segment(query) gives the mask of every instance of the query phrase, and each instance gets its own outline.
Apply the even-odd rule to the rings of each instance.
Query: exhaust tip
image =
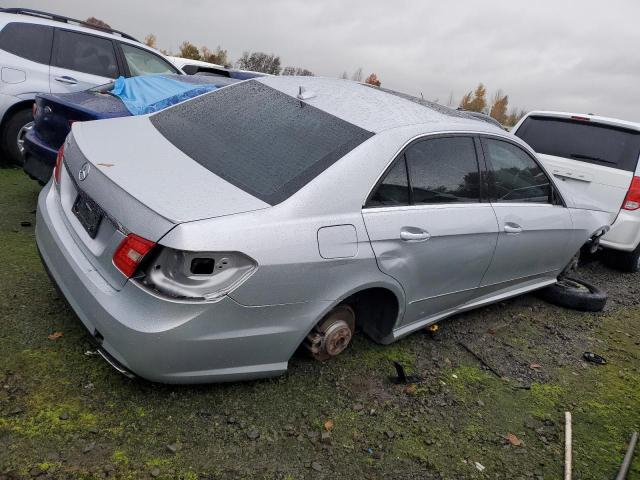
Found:
[[[121,374],[130,379],[134,379],[138,377],[134,374],[129,370],[123,366],[115,359],[105,350],[101,347],[97,348],[97,353],[114,369]]]

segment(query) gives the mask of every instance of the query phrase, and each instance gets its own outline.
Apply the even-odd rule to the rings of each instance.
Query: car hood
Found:
[[[102,207],[109,211],[107,203],[118,202],[118,194],[126,194],[172,223],[179,223],[246,212],[269,207],[266,203],[236,187],[195,162],[161,135],[151,123],[147,116],[85,122],[73,125],[72,134],[84,160],[100,171],[95,180],[113,184],[113,199],[100,198]],[[110,191],[104,184],[95,188],[96,192]],[[68,165],[71,174],[83,165]],[[89,187],[92,182],[85,182]]]

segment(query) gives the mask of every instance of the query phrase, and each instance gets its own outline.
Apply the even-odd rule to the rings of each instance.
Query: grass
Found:
[[[550,307],[530,297],[474,312],[443,323],[440,340],[418,333],[388,347],[379,346],[360,336],[344,355],[323,365],[295,356],[285,377],[263,381],[220,385],[173,387],[123,379],[97,358],[83,355],[89,344],[76,317],[57,296],[40,263],[34,244],[34,212],[38,187],[19,170],[0,169],[0,291],[4,294],[0,306],[0,473],[26,477],[43,471],[55,478],[96,478],[106,475],[126,479],[150,478],[151,472],[165,479],[232,478],[518,478],[530,474],[542,478],[559,478],[562,471],[563,410],[574,411],[575,478],[614,478],[631,431],[640,429],[640,338],[638,332],[639,306],[621,307],[597,316]],[[541,357],[546,377],[531,376],[531,382],[498,379],[458,346],[457,339],[477,337],[515,317],[520,328],[506,328],[489,337],[509,354],[493,361],[527,364]],[[387,379],[393,372],[391,360],[401,361],[424,379],[411,396]],[[581,363],[580,354],[589,347],[605,353],[610,363],[602,368]],[[549,325],[565,333],[568,340],[559,341],[544,328]],[[329,440],[319,437],[328,418],[334,421]],[[507,445],[505,437],[510,432],[523,441],[522,446]],[[640,461],[637,454],[629,479],[640,478]],[[64,334],[55,341],[47,337],[55,330]],[[253,441],[246,433],[255,429],[261,435]],[[565,360],[555,363],[559,348]],[[480,473],[475,461],[487,468]],[[174,454],[167,446],[178,446]]]

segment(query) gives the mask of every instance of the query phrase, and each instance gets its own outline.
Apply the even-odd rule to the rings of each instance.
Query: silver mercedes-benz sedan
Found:
[[[47,270],[99,346],[101,354],[119,370],[154,381],[177,383],[224,381],[271,376],[285,372],[291,355],[301,346],[323,361],[345,350],[357,328],[383,345],[453,314],[551,285],[583,244],[607,228],[606,214],[573,206],[525,143],[489,123],[417,98],[348,81],[308,77],[264,77],[225,87],[153,115],[75,124],[59,155],[54,175],[38,198],[37,243]]]

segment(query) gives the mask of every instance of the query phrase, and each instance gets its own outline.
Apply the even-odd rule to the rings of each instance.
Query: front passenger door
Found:
[[[363,209],[363,216],[379,268],[399,282],[405,291],[406,306],[403,324],[409,324],[450,310],[466,302],[472,297],[491,261],[497,238],[497,221],[490,203],[481,197],[481,179],[474,140],[471,136],[446,136],[419,140],[410,145],[395,161]]]
[[[489,186],[491,201],[497,217],[500,231],[494,259],[482,283],[488,291],[501,289],[510,285],[545,277],[553,278],[565,267],[574,252],[568,252],[570,238],[572,230],[572,220],[569,212],[558,195],[552,183],[539,165],[525,150],[511,142],[494,138],[482,138],[482,145],[489,172]]]
[[[120,74],[113,40],[110,39],[69,30],[56,29],[50,71],[50,88],[52,93],[66,93],[80,91],[110,82]]]

